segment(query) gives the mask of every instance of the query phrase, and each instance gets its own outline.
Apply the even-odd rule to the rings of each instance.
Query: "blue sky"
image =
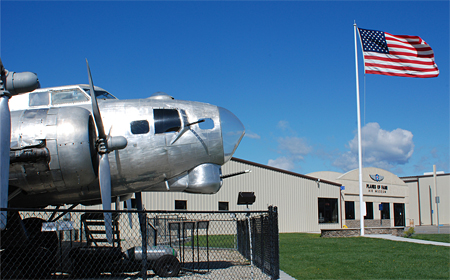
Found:
[[[381,30],[396,35],[419,35],[433,48],[440,74],[438,78],[422,79],[363,74],[362,53],[358,49],[363,133],[364,165],[384,168],[400,176],[418,175],[431,170],[434,163],[439,171],[449,172],[449,110],[449,1],[300,1],[278,2],[229,1],[167,2],[145,1],[76,1],[1,1],[1,57],[6,69],[13,71],[31,71],[37,73],[43,87],[82,83],[88,83],[85,58],[89,60],[95,84],[106,89],[121,99],[145,98],[158,91],[164,91],[178,99],[206,102],[227,108],[242,120],[248,132],[234,156],[247,160],[274,166],[303,174],[318,171],[346,172],[357,167],[355,137],[357,129],[354,39],[353,26],[354,20],[362,28]]]

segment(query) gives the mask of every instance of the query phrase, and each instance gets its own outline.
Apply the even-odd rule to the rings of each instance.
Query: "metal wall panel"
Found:
[[[148,210],[175,210],[175,200],[187,200],[187,211],[218,211],[219,202],[228,202],[230,211],[243,211],[247,209],[245,205],[237,205],[238,192],[254,192],[256,197],[255,203],[249,207],[250,211],[267,210],[269,205],[278,206],[279,232],[314,232],[319,233],[321,228],[341,228],[340,213],[341,209],[340,200],[340,184],[323,181],[317,182],[316,178],[306,176],[236,159],[233,159],[223,166],[222,171],[223,175],[240,172],[249,169],[252,172],[224,179],[222,188],[215,195],[168,192],[143,192],[143,200],[144,208]],[[327,224],[318,224],[318,197],[338,199],[339,223]]]
[[[217,211],[219,202],[228,202],[230,211],[246,211],[246,205],[237,205],[238,192],[255,192],[256,202],[250,206],[250,210],[267,210],[269,205],[277,206],[279,213],[279,232],[320,232],[320,228],[340,228],[340,224],[318,224],[318,197],[339,198],[340,185],[323,182],[317,183],[317,179],[298,176],[283,171],[249,163],[244,161],[232,160],[224,165],[222,170],[224,175],[251,169],[250,173],[224,179],[223,186],[217,194],[209,195],[164,192],[158,193],[152,192],[144,193],[143,198],[144,207],[149,210],[175,210],[175,200],[187,200],[187,210],[192,211]]]
[[[437,174],[437,191],[434,187],[434,181],[433,176],[428,175],[424,176],[406,177],[404,178],[409,188],[410,196],[410,211],[414,218],[414,225],[437,225],[437,214],[436,193],[440,197],[439,210],[439,224],[450,224],[450,174]]]

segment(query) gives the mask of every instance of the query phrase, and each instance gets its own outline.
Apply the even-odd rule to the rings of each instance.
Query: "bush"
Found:
[[[404,231],[404,237],[408,238],[412,237],[412,236],[415,232],[414,227],[410,227],[407,231]]]

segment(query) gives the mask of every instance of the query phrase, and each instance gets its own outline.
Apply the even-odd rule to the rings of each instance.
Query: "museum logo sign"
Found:
[[[366,189],[367,189],[369,193],[386,193],[388,189],[388,186],[386,185],[370,184],[366,184]],[[369,176],[372,180],[376,182],[380,182],[383,181],[384,178],[385,177],[378,174],[373,174],[375,175],[370,174]]]

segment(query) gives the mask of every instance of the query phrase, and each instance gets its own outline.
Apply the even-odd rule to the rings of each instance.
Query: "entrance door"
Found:
[[[394,203],[394,222],[395,226],[405,226],[405,212],[404,210],[405,208],[403,203]]]

